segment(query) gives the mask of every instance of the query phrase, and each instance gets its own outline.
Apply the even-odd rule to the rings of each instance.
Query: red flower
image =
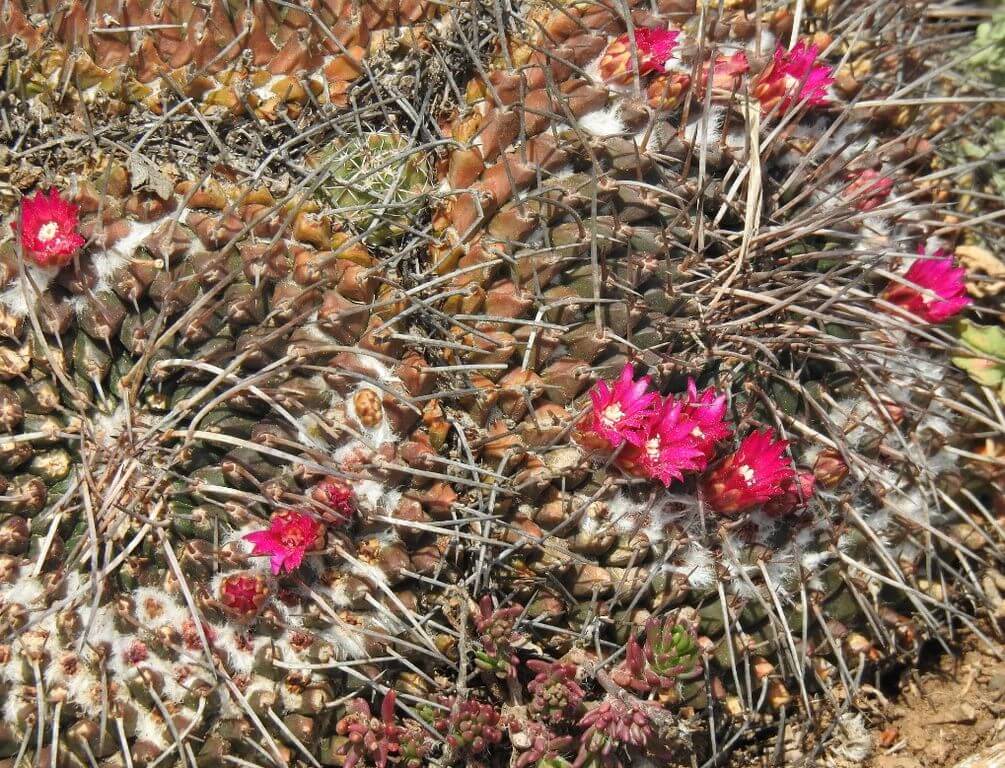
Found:
[[[849,184],[843,191],[842,196],[853,204],[857,210],[864,212],[871,211],[883,203],[889,197],[894,185],[893,178],[882,176],[874,169],[867,169],[857,174],[853,174]]]
[[[785,452],[788,444],[785,440],[776,440],[773,430],[768,429],[761,432],[753,432],[745,438],[738,449],[704,479],[703,488],[706,500],[713,509],[723,515],[734,515],[776,498],[784,493],[788,482],[796,475]]]
[[[777,108],[781,113],[804,100],[811,106],[828,104],[827,88],[833,81],[830,68],[816,63],[819,50],[816,46],[807,46],[800,41],[790,52],[780,45],[776,50],[773,61],[757,79],[752,92],[761,103],[762,111],[769,112]]]
[[[341,523],[348,523],[352,518],[355,508],[355,493],[349,484],[333,477],[328,477],[319,482],[312,490],[311,497],[316,501],[330,508],[336,515]]]
[[[247,534],[243,537],[254,544],[253,555],[270,555],[272,572],[276,576],[282,569],[289,573],[299,567],[307,551],[316,545],[323,532],[323,527],[318,521],[306,514],[293,510],[286,510],[273,515],[268,529]]]
[[[85,239],[76,231],[78,224],[78,207],[62,198],[57,190],[53,189],[47,194],[38,191],[33,197],[22,200],[19,221],[11,222],[14,235],[19,236],[25,257],[42,267],[63,267],[71,261],[74,253],[85,244]]]
[[[246,620],[253,618],[258,613],[269,594],[269,590],[264,578],[260,574],[244,573],[238,573],[224,578],[219,589],[221,603],[231,614]]]
[[[933,254],[933,258],[920,258],[915,261],[903,277],[910,285],[892,281],[882,293],[883,299],[904,309],[929,323],[940,323],[960,312],[972,302],[967,294],[964,279],[966,271],[963,267],[955,268],[952,256],[948,256],[944,250],[940,249]]]
[[[767,503],[764,508],[765,513],[772,517],[780,517],[788,515],[806,506],[813,495],[815,484],[815,477],[812,472],[800,471],[783,484],[783,492],[778,496]]]
[[[650,421],[655,417],[660,398],[657,392],[648,392],[651,377],[645,376],[634,382],[634,367],[626,363],[612,391],[604,381],[599,381],[590,393],[594,408],[585,427],[580,430],[581,437],[591,446],[612,449],[627,441],[631,445],[641,446]]]
[[[684,471],[701,471],[707,464],[704,452],[693,435],[696,425],[683,415],[684,403],[668,398],[664,402],[660,411],[650,423],[642,446],[629,445],[618,457],[618,463],[634,474],[657,479],[667,487],[674,481],[682,481]]]
[[[656,29],[639,27],[634,30],[635,48],[639,65],[639,75],[665,72],[665,66],[677,44],[680,33],[676,30]],[[627,32],[611,42],[603,54],[599,64],[600,74],[606,82],[626,84],[632,83],[635,59],[630,39]]]
[[[725,419],[726,407],[726,394],[718,394],[711,388],[707,388],[699,394],[693,379],[689,379],[683,415],[693,426],[691,434],[704,455],[706,461],[711,459],[714,454],[717,443],[732,436],[732,429]]]

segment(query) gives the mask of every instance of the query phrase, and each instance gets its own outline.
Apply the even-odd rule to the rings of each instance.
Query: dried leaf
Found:
[[[952,358],[955,365],[966,371],[974,381],[981,385],[997,390],[999,398],[1005,401],[1005,329],[999,326],[984,326],[964,320],[958,324],[961,343],[968,349],[969,354],[957,355]]]
[[[978,279],[968,279],[967,284],[968,293],[976,297],[993,296],[1005,291],[1005,264],[993,254],[984,248],[977,246],[960,246],[954,250],[960,263],[967,268],[968,278],[977,275]]]

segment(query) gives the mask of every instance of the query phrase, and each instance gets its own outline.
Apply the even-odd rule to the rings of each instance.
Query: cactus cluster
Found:
[[[1004,554],[1000,318],[992,286],[961,267],[968,237],[995,244],[994,199],[993,150],[954,161],[979,114],[995,116],[983,86],[946,63],[946,38],[968,45],[976,27],[914,5],[819,1],[459,2],[12,0],[0,13],[0,206],[0,758],[62,768],[275,765],[368,768],[514,764],[518,768],[617,768],[647,761],[717,763],[759,723],[756,738],[794,722],[821,738],[871,676],[990,612],[983,568]],[[956,175],[971,183],[956,215]]]

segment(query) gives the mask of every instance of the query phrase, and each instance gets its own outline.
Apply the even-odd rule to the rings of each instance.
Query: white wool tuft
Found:
[[[141,624],[146,627],[152,629],[167,625],[178,627],[189,617],[187,610],[165,594],[163,590],[147,587],[141,587],[133,592],[133,597],[136,607],[137,616]]]
[[[582,129],[593,136],[608,137],[625,133],[627,127],[622,119],[620,105],[612,104],[611,106],[585,114],[579,118],[579,124]]]
[[[151,711],[144,708],[138,708],[136,720],[136,740],[148,742],[158,747],[164,748],[169,744],[167,730],[162,720],[155,718]]]
[[[15,318],[22,318],[28,316],[36,305],[39,293],[44,292],[59,272],[59,268],[55,267],[45,268],[25,263],[25,270],[37,288],[38,294],[30,283],[24,283],[18,278],[6,289],[0,292],[0,301]]]
[[[109,281],[114,273],[132,260],[138,247],[159,226],[159,222],[149,223],[139,223],[135,222],[131,224],[129,232],[111,247],[93,255],[91,261],[97,277],[95,292],[107,291],[111,289]]]
[[[726,108],[718,106],[712,106],[708,112],[699,112],[690,118],[683,130],[686,139],[697,147],[704,145],[710,147],[717,145],[722,137],[722,131],[726,116]]]
[[[38,579],[31,577],[17,579],[13,584],[0,586],[0,601],[17,604],[29,609],[41,607],[44,602],[44,587]]]

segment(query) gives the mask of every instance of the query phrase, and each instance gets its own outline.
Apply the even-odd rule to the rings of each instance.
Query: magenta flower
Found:
[[[645,75],[664,72],[666,64],[678,42],[680,32],[676,30],[658,29],[637,27],[634,32],[639,75]],[[599,72],[606,82],[626,85],[632,83],[635,59],[630,39],[626,33],[612,41],[602,55],[599,65]]]
[[[612,391],[604,381],[598,382],[589,394],[594,406],[585,426],[580,429],[580,435],[586,443],[594,447],[614,449],[626,442],[632,445],[642,446],[650,422],[656,415],[660,398],[659,393],[649,392],[650,376],[645,376],[634,382],[634,367],[630,363],[625,365]]]
[[[20,218],[11,224],[15,235],[19,236],[25,257],[42,267],[63,267],[71,261],[74,254],[86,241],[77,231],[78,223],[78,206],[63,199],[57,190],[51,189],[48,193],[38,192],[32,197],[25,197],[21,205]]]
[[[760,432],[754,432],[745,437],[738,449],[704,479],[703,484],[705,499],[713,509],[721,514],[732,516],[758,505],[768,502],[785,493],[787,483],[793,479],[795,473],[786,454],[787,441],[775,439],[773,430],[767,429]]]
[[[306,514],[295,510],[284,510],[272,516],[268,529],[247,534],[243,537],[254,544],[253,555],[270,555],[272,574],[277,575],[284,569],[288,574],[299,567],[306,553],[317,545],[323,534],[323,527],[318,521]]]
[[[827,88],[833,81],[830,68],[816,63],[819,50],[816,46],[807,46],[800,41],[790,52],[782,46],[776,48],[773,61],[757,79],[752,90],[754,97],[758,99],[764,112],[770,112],[777,107],[780,112],[785,112],[791,107],[805,100],[811,107],[828,104]]]
[[[683,414],[685,419],[693,425],[691,435],[703,453],[706,461],[713,457],[717,444],[733,435],[731,427],[725,418],[727,404],[725,394],[717,394],[713,388],[707,388],[699,394],[694,380],[689,378]]]
[[[618,464],[633,474],[658,480],[666,486],[683,479],[684,471],[702,471],[707,463],[704,452],[693,435],[696,424],[683,416],[684,403],[667,397],[659,412],[649,424],[642,447],[629,444],[618,457]]]
[[[891,282],[881,295],[884,300],[896,305],[929,323],[940,323],[960,312],[971,303],[964,284],[965,268],[955,267],[954,258],[939,248],[931,258],[917,258],[903,277],[910,285],[898,282]]]

